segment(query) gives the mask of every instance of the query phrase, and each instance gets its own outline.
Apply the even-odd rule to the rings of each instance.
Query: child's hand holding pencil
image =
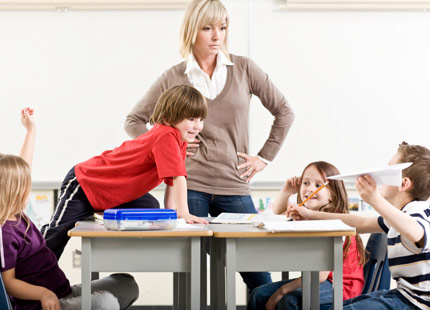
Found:
[[[309,220],[311,215],[313,211],[309,209],[305,206],[301,206],[296,204],[292,205],[289,205],[287,209],[286,215],[288,220],[291,221]]]

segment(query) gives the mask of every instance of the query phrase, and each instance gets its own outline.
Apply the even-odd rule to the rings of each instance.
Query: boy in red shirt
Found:
[[[186,85],[179,85],[167,89],[160,97],[156,105],[150,121],[153,126],[151,130],[133,140],[126,141],[118,147],[103,153],[77,165],[71,169],[62,183],[59,201],[49,224],[42,226],[42,233],[48,246],[59,259],[69,239],[67,233],[77,222],[91,215],[95,212],[113,208],[159,208],[158,202],[148,192],[157,186],[163,181],[166,185],[165,198],[165,204],[166,208],[177,210],[179,218],[183,218],[189,223],[207,223],[206,221],[190,214],[188,210],[185,160],[187,143],[193,141],[197,135],[203,128],[203,121],[207,114],[207,107],[205,98],[194,88]]]

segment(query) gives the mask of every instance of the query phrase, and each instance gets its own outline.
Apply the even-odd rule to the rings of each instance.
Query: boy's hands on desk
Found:
[[[197,223],[204,224],[208,224],[208,221],[199,217],[193,215],[189,213],[185,214],[178,214],[179,218],[181,218],[185,219],[186,223],[190,224]]]

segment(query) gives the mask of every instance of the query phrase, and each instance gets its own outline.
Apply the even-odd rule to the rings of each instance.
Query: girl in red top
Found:
[[[274,206],[274,212],[279,214],[289,210],[289,200],[290,196],[297,193],[297,203],[299,204],[328,181],[328,184],[305,203],[304,207],[314,210],[336,213],[348,213],[348,202],[346,190],[343,181],[335,180],[327,180],[328,176],[339,174],[338,168],[326,162],[321,161],[311,163],[305,168],[301,177],[293,177],[286,181]],[[301,291],[301,278],[291,280],[281,281],[260,286],[252,291],[248,304],[248,310],[261,309],[273,310],[278,309],[301,309],[302,296]],[[360,295],[364,286],[363,267],[365,260],[365,251],[361,239],[358,235],[354,237],[346,237],[343,248],[343,300],[349,299]],[[331,304],[333,295],[332,280],[332,271],[320,272],[320,304]]]

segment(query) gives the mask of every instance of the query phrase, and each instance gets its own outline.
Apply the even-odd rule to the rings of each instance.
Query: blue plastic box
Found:
[[[177,222],[177,214],[175,210],[167,209],[109,209],[104,211],[103,220],[104,218],[104,225],[107,229],[120,231],[125,230],[166,230],[175,229]]]

